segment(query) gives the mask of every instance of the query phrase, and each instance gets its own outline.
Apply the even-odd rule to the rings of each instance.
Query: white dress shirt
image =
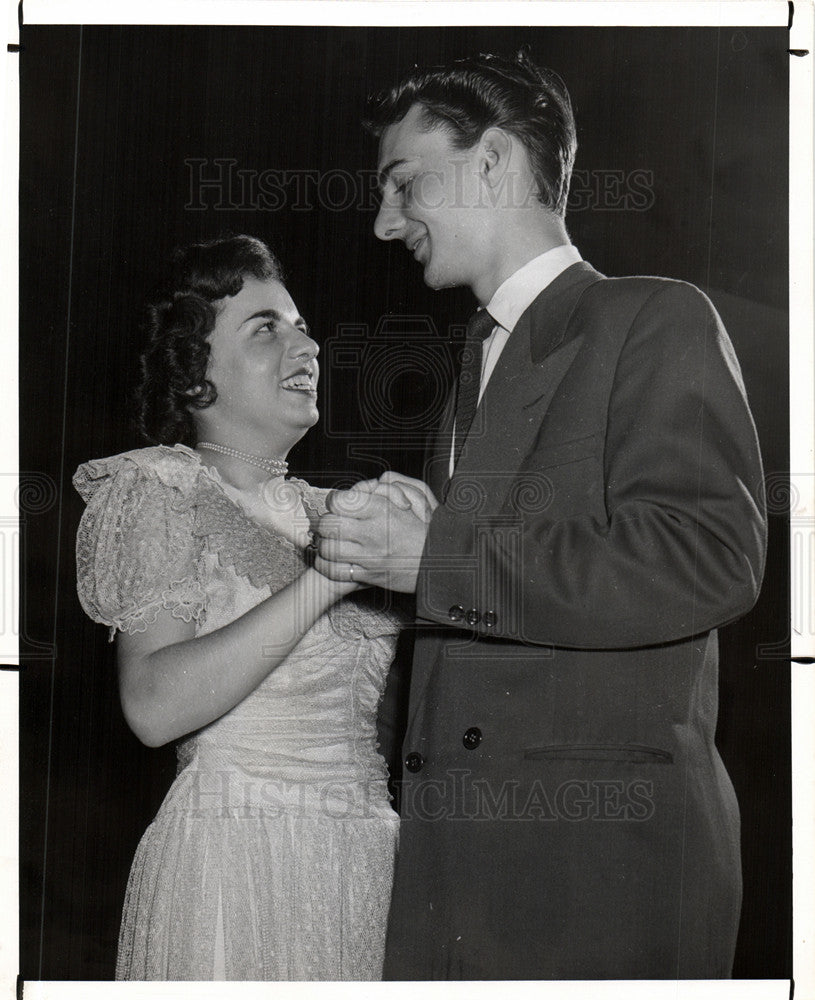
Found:
[[[582,259],[578,249],[569,243],[554,248],[532,259],[503,282],[496,291],[486,307],[496,324],[491,333],[484,341],[482,357],[482,366],[478,399],[479,403],[500,356],[519,318],[545,288],[570,266]],[[454,467],[455,441],[450,453],[449,476],[453,474]]]

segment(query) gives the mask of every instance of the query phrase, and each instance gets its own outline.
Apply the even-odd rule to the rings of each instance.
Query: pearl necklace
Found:
[[[210,442],[198,442],[197,447],[226,455],[260,468],[274,476],[285,476],[288,471],[288,465],[286,461],[246,453],[233,448]]]

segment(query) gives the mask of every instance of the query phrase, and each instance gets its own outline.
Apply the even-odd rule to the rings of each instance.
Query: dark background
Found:
[[[787,520],[783,482],[787,464],[787,31],[755,28],[273,28],[25,27],[22,34],[21,235],[21,458],[25,605],[21,702],[21,973],[28,979],[111,979],[121,904],[132,854],[175,772],[172,749],[146,750],[127,730],[118,707],[113,650],[103,628],[85,619],[76,598],[73,547],[82,506],[69,481],[78,463],[140,445],[130,426],[128,395],[139,349],[138,312],[173,245],[229,231],[253,233],[271,242],[284,260],[292,296],[322,342],[321,423],[292,455],[293,470],[319,485],[337,485],[392,467],[418,475],[421,442],[451,373],[445,339],[471,312],[468,291],[430,292],[404,247],[376,242],[370,176],[377,150],[358,125],[367,91],[394,82],[413,64],[435,63],[479,50],[509,52],[528,42],[536,59],[562,73],[573,96],[580,143],[568,225],[581,254],[607,275],[654,273],[689,280],[706,289],[725,320],[742,365],[770,482],[770,551],[764,590],[753,613],[722,632],[719,743],[742,809],[745,895],[735,977],[786,978],[791,972],[790,813]],[[218,189],[196,187],[195,175],[213,179],[221,169],[225,179]],[[405,682],[392,688],[390,702],[396,705]]]

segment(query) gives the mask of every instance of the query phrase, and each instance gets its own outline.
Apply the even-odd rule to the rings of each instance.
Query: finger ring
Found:
[[[349,581],[351,582],[355,582],[354,579],[354,569],[353,564],[349,564]]]

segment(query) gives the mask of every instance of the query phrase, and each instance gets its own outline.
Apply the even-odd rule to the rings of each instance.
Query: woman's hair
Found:
[[[577,146],[575,125],[569,94],[561,78],[553,71],[536,65],[524,48],[511,58],[488,53],[453,61],[449,65],[424,69],[417,68],[398,84],[369,98],[364,127],[378,138],[385,129],[401,120],[416,103],[421,106],[420,128],[427,131],[442,129],[447,133],[454,148],[464,150],[472,148],[489,127],[500,127],[516,137],[526,149],[537,185],[539,201],[560,217],[565,214],[569,185]]]
[[[283,281],[280,262],[261,240],[245,235],[235,235],[179,248],[172,256],[169,279],[164,284],[165,291],[148,304],[146,321],[147,345],[140,358],[141,377],[135,392],[137,429],[150,443],[169,444],[181,443],[193,446],[196,442],[196,430],[192,410],[209,407],[217,397],[217,388],[206,376],[210,346],[207,338],[214,328],[217,316],[216,301],[239,294],[247,275],[260,280],[274,279]]]

